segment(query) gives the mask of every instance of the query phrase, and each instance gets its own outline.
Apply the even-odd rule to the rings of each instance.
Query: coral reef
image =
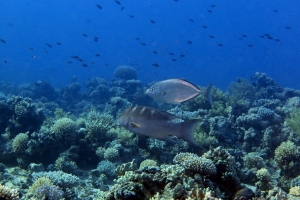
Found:
[[[283,88],[266,74],[257,72],[251,80],[240,78],[230,84],[226,92],[214,87],[211,92],[214,103],[212,107],[204,96],[200,95],[184,104],[176,105],[152,101],[143,91],[147,84],[137,79],[137,73],[133,67],[119,66],[114,73],[117,79],[107,80],[100,78],[92,78],[86,81],[83,88],[74,76],[71,83],[61,88],[54,88],[44,80],[18,86],[0,81],[0,184],[0,199],[62,199],[69,200],[92,199],[239,199],[299,199],[300,175],[300,148],[299,125],[300,91],[289,88]],[[137,104],[152,106],[175,115],[174,123],[192,119],[200,119],[201,123],[194,129],[194,137],[201,148],[192,147],[185,142],[169,143],[135,134],[117,124],[116,119],[121,112],[128,107]],[[180,140],[172,136],[175,142]]]

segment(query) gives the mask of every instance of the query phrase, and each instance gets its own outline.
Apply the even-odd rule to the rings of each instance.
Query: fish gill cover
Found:
[[[0,199],[106,199],[249,199],[253,198],[268,199],[295,199],[300,197],[300,132],[299,50],[298,1],[251,2],[193,1],[170,0],[166,1],[141,1],[117,0],[89,2],[76,0],[69,4],[56,1],[46,2],[16,1],[1,2],[0,48]],[[194,140],[199,147],[189,144],[175,135],[169,136],[175,142],[169,143],[156,138],[132,133],[116,122],[124,110],[137,105],[153,108],[169,116],[170,124],[179,124],[193,120],[201,121],[192,131]],[[156,82],[173,78],[187,80],[204,92],[210,82],[215,82],[210,92],[213,100],[212,106],[205,95],[199,95],[181,104],[173,104],[154,100],[144,92]],[[132,123],[137,128],[142,124]]]

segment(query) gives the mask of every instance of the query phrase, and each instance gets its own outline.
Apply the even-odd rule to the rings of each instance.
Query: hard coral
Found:
[[[0,184],[0,199],[7,200],[19,200],[20,198],[19,199],[19,194],[17,190],[9,188],[10,187],[4,186]]]
[[[14,152],[17,153],[24,153],[27,147],[27,142],[28,144],[29,139],[28,135],[24,133],[19,133],[14,139],[12,143],[12,147]]]
[[[68,118],[64,117],[65,118],[58,119],[53,125],[50,130],[51,130],[51,134],[52,132],[55,136],[55,138],[59,138],[66,139],[74,138],[74,136],[73,136],[76,132],[76,123],[72,120]]]
[[[287,123],[300,139],[300,107],[295,109],[290,113],[290,117],[286,120],[287,122]]]
[[[182,165],[185,169],[196,172],[200,173],[202,175],[212,175],[216,174],[217,170],[216,167],[213,162],[209,159],[202,157],[197,156],[196,154],[190,153],[179,153],[174,157],[173,162]]]
[[[294,143],[290,141],[285,141],[287,142],[282,142],[281,145],[276,148],[274,154],[275,154],[274,157],[275,160],[279,166],[280,167],[288,166],[291,162],[296,161],[299,155],[298,155],[297,151],[297,147]]]
[[[135,69],[129,66],[123,65],[118,66],[116,69],[115,69],[113,73],[115,77],[126,80],[135,79],[137,79],[137,74]]]

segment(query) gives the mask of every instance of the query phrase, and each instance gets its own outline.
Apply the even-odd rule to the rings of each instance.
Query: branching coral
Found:
[[[106,114],[107,113],[101,114],[94,110],[93,110],[88,113],[88,119],[86,125],[86,129],[88,133],[90,136],[99,137],[103,136],[110,128],[113,128],[115,121],[112,115]]]
[[[174,157],[173,162],[181,165],[186,169],[192,171],[197,172],[203,175],[212,175],[216,174],[217,171],[216,167],[212,161],[206,158],[200,157],[195,154],[191,153],[179,153]]]
[[[73,120],[63,117],[65,118],[58,119],[53,125],[50,130],[55,136],[55,138],[69,139],[74,138],[74,134],[76,133],[76,124]]]

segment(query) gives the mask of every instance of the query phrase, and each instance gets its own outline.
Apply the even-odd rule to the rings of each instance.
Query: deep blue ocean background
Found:
[[[128,65],[134,67],[138,73],[138,79],[146,83],[169,78],[185,78],[198,85],[206,86],[212,80],[218,88],[225,89],[238,77],[251,78],[256,71],[265,72],[282,86],[300,89],[299,74],[299,54],[300,28],[299,24],[300,14],[299,10],[300,2],[295,0],[283,1],[266,0],[238,1],[208,0],[210,1],[190,0],[186,1],[180,0],[144,0],[140,1],[120,0],[120,5],[114,0],[79,1],[75,0],[57,1],[2,0],[0,4],[0,39],[4,40],[0,44],[0,81],[9,81],[17,84],[30,83],[40,80],[48,81],[53,87],[61,87],[70,83],[74,74],[82,86],[88,78],[101,77],[108,79],[113,78],[113,70],[120,65]],[[71,58],[71,56],[79,56],[83,62]],[[100,58],[94,55],[100,53]],[[97,36],[98,42],[94,41]],[[89,66],[84,67],[83,63]],[[102,9],[96,6],[100,5]]]

